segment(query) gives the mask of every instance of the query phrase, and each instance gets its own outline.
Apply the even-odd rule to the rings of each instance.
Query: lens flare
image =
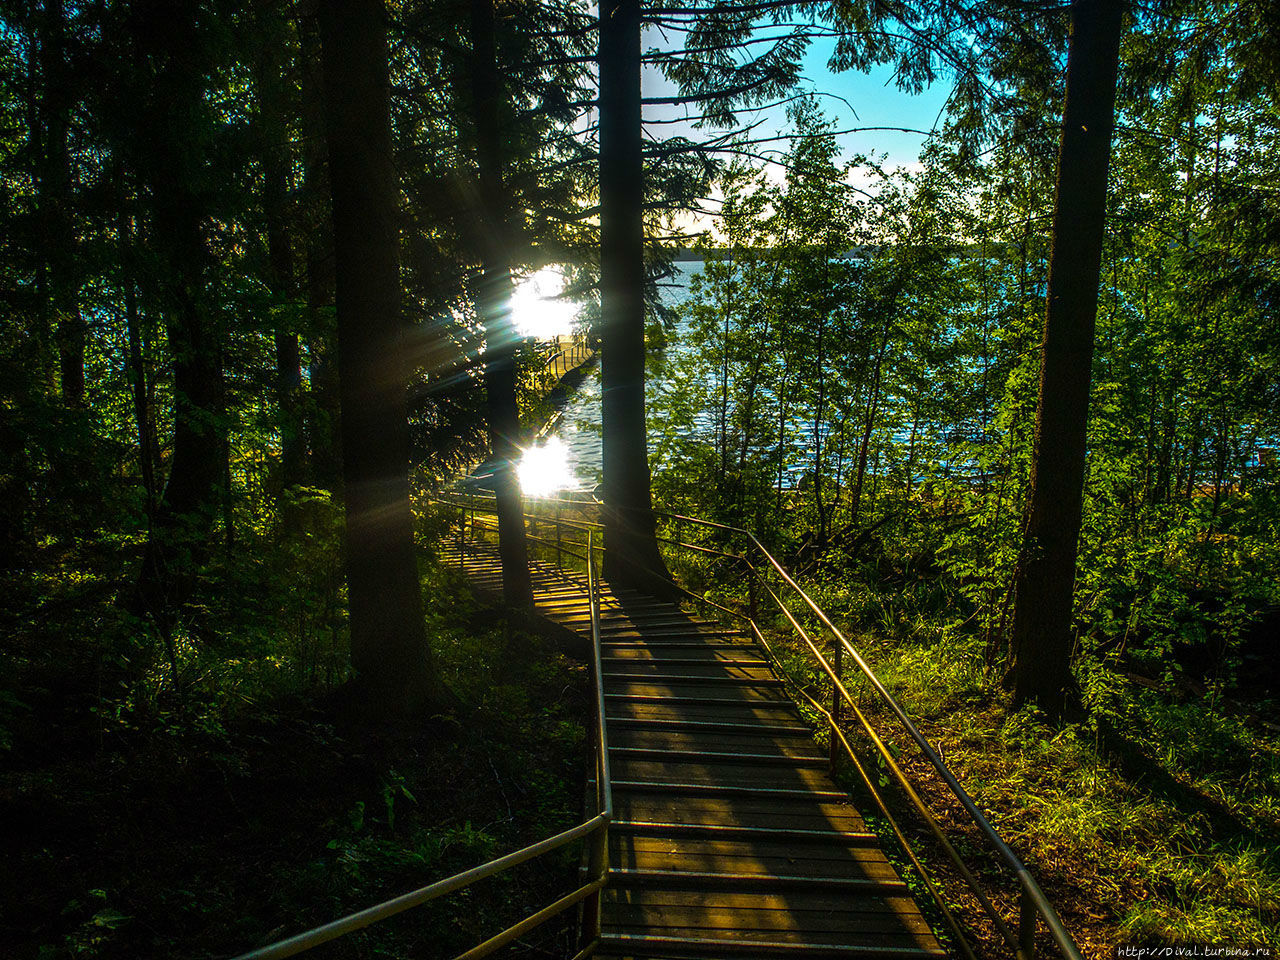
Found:
[[[561,438],[552,436],[542,445],[526,448],[516,467],[517,478],[522,491],[526,496],[537,497],[551,496],[558,491],[575,487],[577,480],[572,469],[569,449]]]
[[[564,278],[555,267],[544,267],[519,283],[512,296],[512,314],[515,327],[521,336],[544,340],[550,340],[560,336],[569,336],[573,331],[573,324],[579,307],[570,301],[559,299],[564,287]]]

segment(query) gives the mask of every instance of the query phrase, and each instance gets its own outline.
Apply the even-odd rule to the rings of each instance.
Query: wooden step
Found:
[[[826,753],[813,743],[806,728],[783,735],[768,735],[757,732],[750,724],[732,734],[722,732],[654,726],[647,727],[629,724],[618,724],[610,733],[611,747],[656,750],[665,750],[700,754],[724,752],[733,752],[800,759],[812,758]]]
[[[704,644],[692,646],[689,651],[655,648],[646,644],[633,644],[627,645],[611,643],[602,651],[603,662],[610,668],[625,665],[644,664],[663,665],[670,668],[699,668],[711,665],[720,665],[728,667],[771,668],[770,661],[760,656],[750,656],[754,651],[751,647],[739,644],[715,646]]]
[[[796,717],[795,723],[771,723],[752,716],[744,720],[714,719],[701,720],[681,717],[665,717],[658,715],[636,716],[623,716],[611,715],[607,717],[607,726],[622,729],[649,729],[682,732],[703,732],[726,736],[732,735],[786,737],[812,741],[812,731],[800,721],[793,706],[787,705],[778,709]]]
[[[815,798],[810,803],[800,803],[791,798],[780,799],[750,794],[704,794],[665,795],[655,792],[632,791],[615,795],[615,814],[620,821],[657,822],[673,822],[766,830],[789,829],[857,833],[866,831],[866,826],[858,812],[845,798],[822,800]]]
[[[737,672],[741,675],[726,672],[734,668],[714,667],[709,669],[704,667],[685,673],[656,672],[651,668],[647,670],[642,667],[633,667],[627,671],[622,671],[611,665],[603,675],[606,681],[619,681],[642,680],[647,683],[660,683],[665,685],[706,684],[729,684],[782,687],[785,682],[773,675],[771,670],[763,676],[759,673],[743,675],[740,667]]]
[[[828,761],[763,650],[735,623],[717,622],[632,591],[613,591],[603,583],[600,600],[603,676],[615,817],[610,829],[610,885],[602,895],[601,957],[657,960],[704,960],[709,957],[854,957],[923,960],[944,955],[906,885],[855,807],[828,776]],[[588,638],[591,634],[591,606],[581,574],[562,578],[550,564],[536,565],[537,613]],[[464,559],[471,580],[494,592],[501,590],[501,573],[493,546],[483,545]]]
[[[627,760],[645,760],[667,765],[676,764],[748,764],[775,765],[793,767],[828,767],[830,758],[817,755],[799,756],[782,753],[768,753],[676,750],[658,747],[619,746],[610,744],[610,755]]]
[[[886,943],[884,934],[871,934],[852,943],[848,937],[832,937],[829,944],[814,938],[790,940],[769,939],[770,931],[760,931],[759,936],[735,929],[732,933],[717,938],[617,932],[603,933],[597,955],[614,958],[658,958],[662,960],[690,960],[712,956],[728,956],[740,958],[765,957],[864,958],[868,960],[930,960],[947,955],[943,950],[906,945],[916,939]]]
[[[877,835],[870,832],[844,832],[831,829],[805,829],[752,827],[733,824],[718,824],[653,821],[614,820],[610,825],[610,831],[624,834],[675,837],[691,835],[733,838],[752,840],[763,838],[791,844],[818,843],[878,843]]]

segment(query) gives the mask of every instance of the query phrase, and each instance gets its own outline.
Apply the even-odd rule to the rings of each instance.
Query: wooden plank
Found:
[[[651,732],[709,735],[735,739],[744,738],[744,742],[754,742],[756,737],[769,737],[773,742],[813,744],[812,732],[795,714],[777,713],[756,710],[746,711],[744,716],[736,718],[719,709],[707,716],[701,718],[659,705],[645,704],[614,704],[614,709],[607,717],[607,723],[615,733],[611,739],[631,733],[638,736]]]
[[[664,764],[681,763],[714,764],[756,764],[827,769],[830,759],[811,750],[809,754],[785,753],[773,751],[763,752],[740,749],[736,750],[707,748],[698,750],[677,749],[646,743],[642,745],[610,744],[611,755],[622,759],[656,761]],[[715,746],[726,746],[721,743]]]
[[[770,839],[793,844],[816,843],[873,843],[878,841],[876,835],[868,832],[856,833],[839,832],[827,829],[809,830],[800,830],[792,828],[756,828],[722,824],[694,824],[671,822],[615,820],[610,825],[610,831],[623,834],[669,837],[696,835],[754,840],[759,838]]]
[[[688,823],[709,823],[767,828],[823,829],[856,832],[865,830],[865,824],[856,808],[847,803],[813,798],[810,802],[802,803],[748,796],[698,795],[673,796],[654,793],[637,792],[615,796],[616,815],[619,819],[676,821]]]
[[[775,940],[765,934],[733,931],[720,938],[682,937],[671,935],[661,937],[625,932],[614,933],[610,931],[602,945],[602,952],[609,956],[636,956],[659,957],[670,960],[674,957],[672,951],[691,951],[696,955],[710,952],[741,957],[744,943],[750,943],[750,956],[791,956],[858,957],[881,960],[929,960],[947,955],[940,949],[918,946],[912,938],[897,940],[880,935],[861,936],[853,935],[847,940],[832,936],[817,936],[813,939]]]
[[[701,645],[690,649],[668,653],[648,645],[625,647],[618,645],[609,645],[603,653],[604,666],[639,663],[664,665],[668,667],[688,667],[718,664],[740,667],[762,667],[771,668],[769,661],[758,655],[753,647],[747,648],[745,644],[730,648]]]
[[[821,908],[805,903],[804,896],[778,899],[785,905],[776,908],[719,906],[701,907],[686,903],[668,904],[645,902],[615,904],[610,910],[611,924],[618,928],[641,927],[661,936],[667,930],[688,936],[691,931],[710,932],[737,930],[838,934],[843,933],[878,933],[904,935],[923,945],[918,938],[922,933],[929,943],[934,937],[928,923],[917,910],[903,916],[889,911],[852,912],[840,906]]]
[[[662,659],[620,659],[610,658],[603,662],[606,679],[631,678],[654,679],[660,677],[666,682],[679,675],[687,681],[696,678],[709,678],[715,681],[723,679],[746,680],[776,684],[780,683],[769,664],[761,661],[734,661],[706,659],[673,663]]]
[[[674,685],[654,681],[606,679],[605,689],[607,697],[638,697],[668,699],[673,702],[704,701],[716,703],[759,702],[783,703],[787,701],[779,690],[772,686],[754,685],[748,680],[738,685],[699,685],[695,683]]]
[[[702,784],[765,790],[782,788],[798,790],[831,791],[843,796],[834,786],[827,775],[825,768],[797,767],[772,764],[714,763],[692,762],[668,763],[653,760],[629,758],[623,754],[612,765],[614,782],[645,782]]]
[[[749,726],[733,736],[722,731],[702,731],[695,729],[639,727],[616,722],[610,732],[610,743],[615,746],[693,751],[737,751],[767,755],[802,757],[825,756],[824,752],[812,742],[807,728],[794,731],[788,735],[772,735],[753,732]]]
[[[830,800],[844,799],[845,795],[841,791],[800,788],[786,788],[764,787],[731,784],[675,781],[621,780],[613,779],[614,793],[631,791],[640,792],[659,792],[681,795],[710,795],[730,797],[758,796],[762,798],[779,801],[803,801],[815,798]]]
[[[624,843],[611,850],[611,869],[659,873],[698,874],[709,884],[720,882],[720,878],[727,878],[729,883],[742,878],[801,878],[818,882],[839,881],[897,882],[896,870],[882,856],[880,860],[832,857],[768,856],[750,854],[736,855],[698,851],[688,852],[679,849],[666,851],[646,849],[633,844]]]
[[[630,653],[649,655],[655,659],[666,657],[697,657],[705,653],[724,653],[740,657],[760,654],[760,648],[744,637],[735,635],[721,636],[699,636],[695,634],[680,640],[649,641],[639,635],[599,641],[604,657],[616,657]]]
[[[886,864],[888,859],[879,847],[856,838],[844,838],[821,843],[798,844],[791,841],[757,837],[748,839],[722,838],[711,836],[656,836],[640,834],[610,839],[614,846],[626,846],[638,856],[722,859],[735,862],[744,859],[774,860],[791,863],[837,861]]]
[[[649,867],[639,868],[623,865],[615,867],[610,865],[610,883],[631,886],[647,886],[694,889],[767,890],[777,891],[803,889],[835,889],[882,895],[906,892],[906,885],[902,880],[891,877],[841,876],[837,877],[800,873],[754,871],[735,874],[726,870],[707,870]]]
[[[606,903],[621,905],[635,905],[646,904],[709,909],[754,909],[805,912],[844,912],[851,915],[870,914],[891,914],[907,919],[921,915],[912,897],[904,894],[882,896],[872,893],[857,894],[844,891],[815,890],[753,891],[667,889],[649,886],[620,887],[606,887],[603,895]]]
[[[609,717],[627,717],[678,720],[686,720],[690,722],[719,721],[730,723],[754,722],[766,725],[792,724],[807,737],[812,738],[812,731],[802,720],[798,710],[791,701],[774,698],[743,699],[720,697],[683,698],[621,693],[611,696],[606,693],[606,706]]]
[[[677,624],[673,623],[661,627],[657,627],[617,624],[608,630],[602,629],[602,638],[606,643],[624,639],[641,640],[653,648],[659,648],[668,643],[679,643],[691,640],[722,638],[736,638],[747,643],[747,638],[739,631],[717,627]]]

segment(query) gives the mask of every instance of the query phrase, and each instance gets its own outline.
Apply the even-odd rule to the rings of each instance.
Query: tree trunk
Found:
[[[72,104],[71,77],[66,55],[66,15],[62,0],[45,0],[40,35],[40,63],[45,85],[39,112],[43,135],[38,198],[49,310],[54,319],[59,365],[60,392],[64,403],[72,407],[82,407],[85,399],[85,379],[84,368],[86,329],[79,305],[75,230],[71,218],[71,170],[68,146],[69,120]]]
[[[825,350],[826,317],[825,304],[817,319],[816,368],[817,394],[812,423],[813,445],[813,476],[815,508],[817,515],[817,528],[815,542],[815,561],[820,560],[827,547],[828,521],[823,494],[823,454],[822,431],[826,403]]]
[[[867,411],[859,446],[857,468],[851,496],[850,511],[850,523],[857,525],[865,482],[869,451],[879,410],[883,362],[886,354],[890,335],[889,322],[887,318],[882,327],[880,342],[873,365],[870,382],[868,386]],[[886,318],[893,315],[886,309]],[[899,295],[895,287],[894,298]]]
[[[349,595],[352,662],[371,708],[383,714],[402,714],[428,706],[437,694],[437,677],[425,637],[408,479],[407,367],[398,259],[398,189],[391,142],[386,10],[381,0],[321,0],[320,21],[325,94],[324,99],[333,212],[345,513],[345,555]]]
[[[139,467],[146,498],[146,514],[149,527],[154,524],[157,496],[155,473],[155,430],[151,412],[149,382],[136,290],[133,228],[127,206],[126,194],[121,175],[118,201],[120,208],[117,230],[120,244],[119,258],[124,268],[125,321],[128,345],[128,372],[139,446]]]
[[[327,210],[329,192],[323,109],[323,80],[315,16],[299,20],[301,118],[303,135],[303,218],[305,238],[306,308],[308,387],[304,405],[305,433],[310,454],[309,466],[311,481],[325,490],[337,490],[341,480],[340,421],[336,336],[330,311],[333,304],[334,262],[332,223]]]
[[[1028,518],[1017,581],[1013,631],[1015,703],[1035,702],[1053,718],[1062,715],[1070,682],[1071,626],[1077,543],[1081,521],[1091,369],[1102,248],[1104,238],[1106,193],[1123,9],[1122,0],[1075,0],[1072,5],[1072,23],[1049,274],[1041,375]]]
[[[778,390],[778,408],[777,457],[775,511],[780,519],[783,514],[783,482],[788,453],[786,446],[787,389],[790,370],[790,354],[785,345],[781,345],[783,365]]]
[[[260,56],[256,64],[255,89],[258,102],[258,144],[262,173],[262,201],[268,253],[268,284],[276,312],[274,339],[276,366],[276,386],[281,442],[281,484],[285,489],[305,482],[305,449],[302,414],[300,349],[298,334],[288,322],[287,304],[293,298],[295,279],[288,195],[292,153],[287,126],[286,80],[284,74],[289,39],[280,13],[272,0],[259,0],[258,23],[261,45]]]
[[[601,211],[602,393],[605,574],[613,583],[665,593],[671,580],[657,545],[651,499],[645,411],[645,336],[644,323],[643,176],[640,90],[640,0],[601,0],[599,37],[600,195]]]
[[[207,172],[193,139],[205,128],[205,41],[196,20],[199,5],[193,0],[177,3],[156,1],[156,6],[135,11],[139,17],[163,17],[168,29],[148,34],[139,53],[156,64],[155,86],[158,92],[139,129],[140,146],[145,143],[145,174],[150,186],[154,242],[160,257],[166,331],[173,364],[174,427],[171,466],[144,557],[137,598],[153,615],[166,640],[178,610],[187,600],[209,546],[209,535],[222,502],[227,450],[222,341],[207,290],[210,257],[205,236]]]
[[[472,59],[472,90],[481,199],[483,206],[481,236],[484,265],[476,304],[485,329],[485,378],[487,414],[496,503],[504,604],[510,607],[530,607],[534,603],[529,573],[522,498],[515,472],[519,435],[515,359],[516,337],[512,313],[511,207],[504,178],[501,125],[504,114],[501,82],[496,56],[494,0],[471,0]]]

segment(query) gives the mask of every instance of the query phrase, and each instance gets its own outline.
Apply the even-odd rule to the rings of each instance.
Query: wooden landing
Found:
[[[797,957],[933,958],[946,956],[903,881],[847,797],[828,776],[828,764],[760,649],[737,632],[687,613],[675,605],[602,585],[601,603],[604,682],[615,810],[610,849],[610,883],[604,894],[601,955],[614,958]],[[531,566],[538,612],[560,625],[590,634],[590,618],[585,579],[536,561]],[[500,572],[491,546],[469,543],[465,568],[476,589],[500,595]],[[458,564],[457,543],[443,548],[444,560]]]

